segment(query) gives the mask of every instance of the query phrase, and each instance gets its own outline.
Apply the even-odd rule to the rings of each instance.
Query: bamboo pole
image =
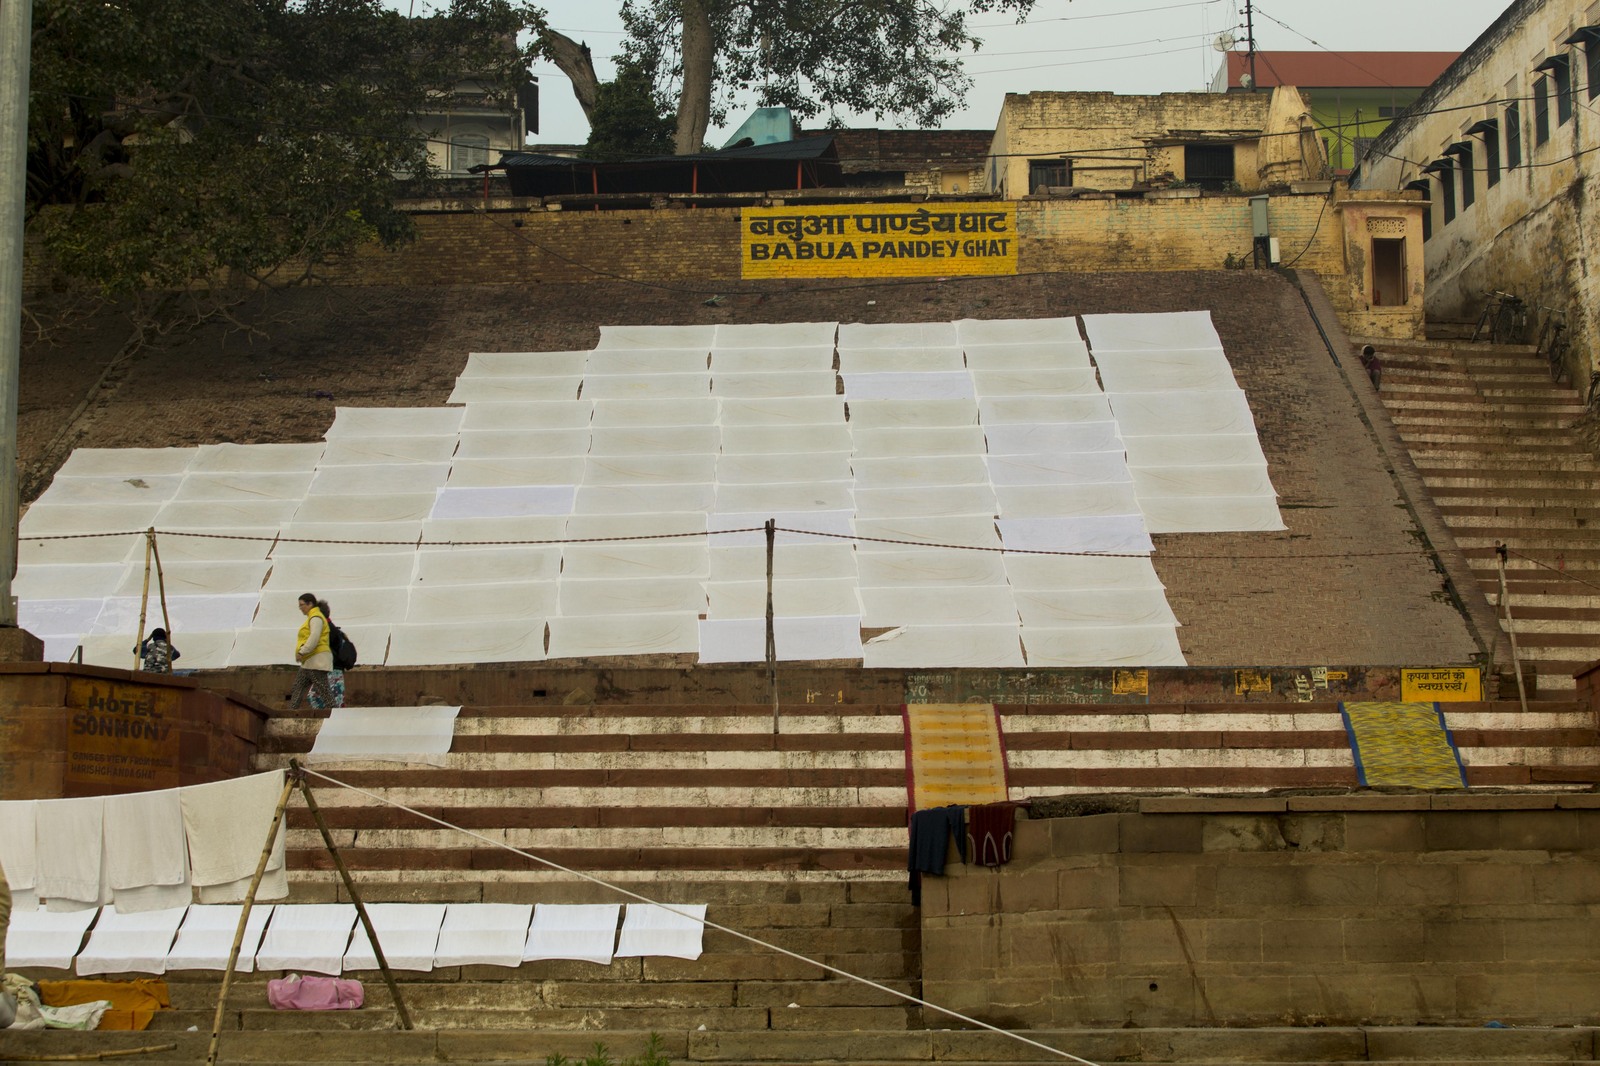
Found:
[[[1510,606],[1506,573],[1507,549],[1505,544],[1496,544],[1497,561],[1501,604],[1505,619],[1505,626],[1509,639],[1522,712],[1527,713],[1527,698],[1514,625]]]
[[[167,640],[170,648],[173,642],[173,630],[165,597],[164,576],[159,555],[159,548],[153,527],[147,533],[150,549],[154,562],[155,572],[164,628],[167,634]]]
[[[276,807],[270,829],[244,901],[221,985],[206,1062],[208,1066],[215,1066],[226,1002],[250,914],[273,849],[273,845],[284,819],[286,807],[295,786],[294,775],[286,775],[284,787]]]
[[[776,677],[775,615],[773,599],[776,519],[768,519],[765,524],[766,542],[766,637],[765,653],[773,719],[772,728],[774,734],[779,733],[779,704]]]
[[[414,1027],[367,911],[353,880],[331,836],[330,831],[316,802],[308,781],[300,772],[298,760],[291,760],[291,766],[296,776],[300,778],[300,788],[330,856],[355,906],[361,922],[373,947],[375,956],[394,1002],[402,1029],[411,1031]]]
[[[137,671],[142,667],[142,644],[145,638],[145,626],[147,618],[148,595],[150,582],[152,556],[154,539],[153,534],[154,530],[152,526],[145,532],[145,562],[138,631],[133,652],[135,660],[133,669]]]

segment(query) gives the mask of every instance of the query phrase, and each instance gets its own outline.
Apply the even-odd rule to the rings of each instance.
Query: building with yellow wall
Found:
[[[1217,190],[1250,192],[1327,175],[1326,158],[1304,101],[1293,87],[1281,87],[1270,93],[1232,95],[1200,92],[1151,95],[1120,95],[1107,92],[1040,92],[1006,95],[988,156],[986,191],[1012,199],[1052,189],[1120,190],[1177,184]]]

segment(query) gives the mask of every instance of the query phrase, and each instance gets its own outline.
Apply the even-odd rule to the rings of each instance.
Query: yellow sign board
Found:
[[[1447,669],[1401,669],[1402,700],[1406,702],[1432,702],[1437,701],[1476,702],[1481,700],[1480,670],[1474,668],[1451,668]]]
[[[1148,669],[1115,669],[1113,672],[1112,695],[1148,695]]]
[[[1271,676],[1267,671],[1252,669],[1235,670],[1235,694],[1242,695],[1253,693],[1271,693],[1273,689]]]
[[[1011,275],[1017,274],[1016,204],[996,201],[923,206],[873,204],[744,209],[741,214],[742,274],[744,278]]]
[[[151,790],[178,786],[180,773],[180,735],[177,727],[181,707],[179,690],[89,678],[70,678],[65,699],[68,715],[65,780],[79,795]]]

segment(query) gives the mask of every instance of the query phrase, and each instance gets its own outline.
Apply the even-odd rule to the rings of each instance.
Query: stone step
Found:
[[[1582,530],[1542,532],[1538,530],[1520,531],[1514,536],[1494,535],[1490,532],[1473,529],[1463,529],[1454,533],[1458,546],[1467,551],[1487,549],[1492,550],[1497,543],[1504,543],[1521,552],[1538,556],[1562,554],[1569,559],[1581,558],[1579,553],[1600,552],[1600,535]]]
[[[1530,469],[1584,473],[1600,472],[1600,466],[1592,457],[1572,455],[1561,446],[1552,446],[1548,454],[1531,447],[1521,445],[1511,448],[1484,445],[1454,444],[1448,442],[1408,443],[1414,463],[1421,472],[1442,472],[1471,466],[1479,476],[1488,476],[1500,472],[1516,473]]]
[[[1470,364],[1455,360],[1435,360],[1407,358],[1383,359],[1381,381],[1384,388],[1395,382],[1420,388],[1436,384],[1448,387],[1508,387],[1532,390],[1557,392],[1573,395],[1574,391],[1571,387],[1552,380],[1545,364],[1527,365],[1516,362]]]
[[[1433,493],[1434,502],[1440,506],[1462,506],[1561,507],[1575,509],[1590,509],[1600,512],[1600,495],[1580,490],[1556,490],[1540,488],[1505,488],[1492,491],[1474,490],[1456,495],[1443,491]]]
[[[1561,419],[1568,423],[1582,415],[1584,407],[1569,395],[1561,397],[1551,396],[1528,401],[1500,395],[1492,402],[1484,395],[1442,395],[1430,392],[1403,393],[1386,390],[1382,399],[1397,419],[1434,415],[1440,417],[1458,416],[1464,419],[1498,420],[1509,424],[1520,424],[1529,419]]]
[[[1438,432],[1422,432],[1414,430],[1401,435],[1403,440],[1418,460],[1436,454],[1457,454],[1488,463],[1498,460],[1514,468],[1542,464],[1547,460],[1569,459],[1571,464],[1554,469],[1600,470],[1594,459],[1580,449],[1569,439],[1545,433],[1528,436],[1493,435],[1480,433]]]
[[[1508,573],[1506,589],[1514,609],[1540,608],[1559,609],[1600,609],[1600,589],[1572,584],[1560,585],[1533,580],[1521,581],[1513,580]],[[1496,603],[1500,592],[1498,576],[1485,576],[1479,583],[1481,590],[1491,603]],[[1589,578],[1595,584],[1600,585],[1600,581]]]
[[[1402,436],[1420,431],[1438,431],[1470,434],[1482,432],[1486,438],[1498,439],[1507,435],[1562,434],[1574,429],[1576,418],[1562,413],[1531,414],[1527,413],[1509,413],[1496,409],[1481,412],[1445,411],[1433,408],[1423,411],[1393,411],[1390,419]],[[1575,435],[1571,442],[1577,443]]]
[[[1085,1061],[1161,1063],[1171,1066],[1248,1062],[1258,1064],[1406,1063],[1412,1066],[1473,1063],[1482,1066],[1593,1062],[1595,1031],[1587,1027],[1504,1029],[1463,1028],[1329,1028],[1030,1030],[1017,1035]],[[638,1057],[653,1039],[647,1030],[416,1029],[410,1032],[343,1028],[339,1016],[364,1012],[325,1012],[299,1029],[269,1029],[227,1033],[219,1048],[220,1060],[256,1063],[315,1063],[324,1066],[364,1063],[532,1063],[558,1056],[580,1063],[602,1042],[613,1062]],[[655,1043],[665,1062],[780,1065],[825,1061],[867,1066],[1012,1064],[1061,1063],[1061,1057],[990,1031],[955,1028],[904,1030],[817,1028],[727,1031],[710,1028],[656,1030]],[[143,1064],[194,1063],[205,1059],[210,1029],[199,1032],[0,1032],[0,1054],[13,1063],[56,1061],[61,1054],[83,1058],[173,1044],[172,1050],[135,1056]]]
[[[1532,490],[1546,488],[1569,491],[1575,489],[1600,490],[1600,476],[1573,472],[1526,473],[1513,477],[1481,477],[1444,475],[1429,471],[1424,473],[1423,478],[1430,491],[1447,490],[1498,491],[1511,488]]]

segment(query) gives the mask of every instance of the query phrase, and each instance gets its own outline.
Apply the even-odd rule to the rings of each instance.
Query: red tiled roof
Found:
[[[1259,87],[1290,85],[1302,88],[1421,88],[1430,85],[1459,56],[1460,52],[1337,52],[1315,51],[1257,51],[1256,56],[1256,75]],[[1240,88],[1240,77],[1249,70],[1249,54],[1235,51],[1226,54],[1227,84],[1229,88]]]

